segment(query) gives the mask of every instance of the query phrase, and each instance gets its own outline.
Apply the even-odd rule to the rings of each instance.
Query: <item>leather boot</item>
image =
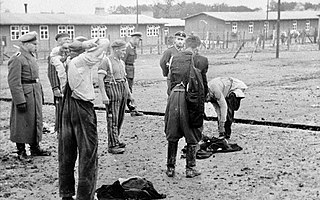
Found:
[[[29,159],[26,152],[25,148],[25,144],[23,143],[16,143],[17,151],[18,149],[17,154],[18,154],[17,158],[22,161],[29,161]]]
[[[41,149],[38,143],[33,143],[28,145],[30,145],[30,148],[31,156],[50,156],[51,154],[51,152]]]
[[[201,173],[197,170],[196,169],[196,159],[197,145],[195,144],[187,144],[186,164],[186,177],[189,178],[193,178],[193,177],[201,175]]]
[[[178,142],[168,142],[168,146],[167,159],[167,169],[166,173],[168,177],[174,177],[175,175],[175,168],[177,152],[178,146]]]

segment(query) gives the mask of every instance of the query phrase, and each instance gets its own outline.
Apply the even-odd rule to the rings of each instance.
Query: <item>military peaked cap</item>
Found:
[[[23,43],[32,42],[37,40],[37,34],[38,36],[37,32],[33,31],[28,33],[27,33],[21,36],[21,38],[20,36],[18,40]]]
[[[176,36],[186,38],[186,33],[182,31],[179,31],[175,33],[174,36]]]
[[[140,32],[135,32],[131,34],[131,37],[137,36],[138,37],[142,37],[142,33]]]

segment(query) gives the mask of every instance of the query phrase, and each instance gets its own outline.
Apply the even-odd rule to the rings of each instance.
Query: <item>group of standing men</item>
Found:
[[[79,154],[79,171],[77,199],[93,200],[96,186],[98,159],[97,153],[98,145],[97,120],[93,102],[95,96],[93,82],[93,67],[98,66],[99,85],[103,102],[106,106],[108,126],[108,152],[115,154],[123,153],[125,149],[125,144],[119,141],[120,129],[123,121],[126,104],[132,116],[142,116],[143,114],[137,111],[131,94],[134,77],[134,62],[137,57],[136,48],[142,36],[141,32],[136,32],[131,35],[130,41],[126,43],[121,40],[116,40],[110,45],[109,39],[88,39],[82,36],[76,37],[72,42],[68,33],[60,33],[56,35],[57,47],[53,48],[48,59],[48,77],[52,88],[56,110],[56,116],[55,129],[58,135],[59,183],[60,196],[65,200],[71,200],[75,194],[75,184],[74,171],[75,163]],[[30,144],[31,156],[49,156],[51,152],[43,150],[39,146],[43,133],[42,116],[43,92],[39,77],[39,68],[34,55],[37,49],[38,41],[36,32],[29,32],[19,38],[20,44],[18,53],[11,57],[8,63],[9,67],[8,80],[9,86],[12,96],[12,108],[10,120],[10,138],[17,146],[18,159],[25,161],[30,160],[25,148],[25,143]],[[111,55],[106,55],[111,46],[112,50]]]
[[[207,82],[208,60],[206,57],[199,55],[198,50],[201,44],[200,38],[193,35],[187,36],[184,32],[180,31],[175,34],[175,41],[174,45],[165,51],[160,61],[160,66],[163,72],[163,76],[167,77],[168,89],[168,101],[165,116],[165,131],[168,142],[167,157],[167,169],[166,173],[169,178],[175,176],[175,166],[179,139],[184,136],[187,144],[186,153],[186,177],[191,178],[202,174],[195,168],[196,160],[197,146],[202,138],[202,134],[203,128],[202,123],[205,116],[204,111],[204,102],[211,102],[216,111],[218,119],[218,126],[219,138],[217,138],[227,145],[231,135],[231,126],[234,119],[234,112],[239,109],[241,99],[245,97],[244,92],[248,87],[243,82],[235,78],[229,77],[217,77]],[[204,92],[195,97],[200,105],[188,103],[187,99],[188,93],[188,89],[191,85],[189,77],[193,70],[198,71],[199,75],[198,84],[202,85]],[[195,126],[193,122],[200,119],[201,123]],[[196,115],[194,114],[195,106],[198,111]]]
[[[69,35],[65,33],[57,34],[56,39],[58,45],[52,51],[48,60],[48,76],[52,88],[56,110],[56,118],[55,129],[58,133],[59,175],[59,191],[63,200],[72,200],[75,192],[74,166],[79,153],[79,171],[77,199],[93,200],[96,186],[98,158],[97,154],[98,146],[97,119],[93,103],[95,98],[93,82],[93,68],[98,65],[98,83],[103,103],[106,107],[108,132],[108,152],[114,154],[124,153],[126,144],[119,141],[120,130],[124,119],[125,107],[129,108],[132,117],[144,115],[137,111],[132,94],[132,88],[134,77],[134,62],[137,57],[136,48],[142,36],[141,32],[132,33],[129,43],[117,39],[110,45],[109,39],[96,39],[88,40],[84,37],[78,37],[71,41]],[[245,97],[243,92],[247,87],[242,81],[229,77],[220,77],[208,82],[206,75],[208,68],[208,59],[198,54],[198,48],[201,42],[198,36],[188,36],[183,32],[176,32],[175,44],[166,51],[160,61],[160,65],[168,84],[168,102],[165,117],[165,131],[168,143],[167,169],[166,174],[170,177],[175,176],[175,166],[179,138],[185,137],[187,144],[186,177],[191,178],[202,174],[195,169],[197,146],[202,137],[202,127],[191,127],[187,103],[185,98],[191,66],[197,68],[201,76],[201,82],[204,88],[204,94],[201,98],[206,100],[214,105],[218,114],[219,136],[224,140],[230,138],[234,111],[240,107],[240,100]],[[9,60],[8,82],[12,96],[12,108],[10,120],[10,140],[15,142],[18,150],[18,158],[22,160],[28,159],[24,143],[30,144],[31,156],[47,156],[51,153],[38,147],[42,137],[42,113],[43,95],[42,88],[39,78],[39,69],[34,55],[38,44],[36,32],[30,32],[20,37],[20,51]],[[110,55],[106,55],[111,45],[112,51]],[[204,117],[204,111],[200,114]]]

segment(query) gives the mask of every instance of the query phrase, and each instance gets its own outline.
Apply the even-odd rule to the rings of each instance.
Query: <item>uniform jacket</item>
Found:
[[[185,64],[191,63],[191,57],[193,56],[194,63],[194,67],[198,68],[201,72],[205,91],[206,95],[208,91],[208,84],[206,74],[208,70],[208,59],[205,57],[198,54],[192,55],[194,54],[190,51],[184,51],[176,53],[176,57],[178,55],[182,55],[186,57]],[[189,68],[181,67],[183,68],[172,68],[172,65],[170,69],[171,71],[171,90],[177,84],[181,82],[183,82],[186,84],[188,77],[189,72]],[[182,66],[184,63],[181,62]]]
[[[41,141],[42,137],[42,132],[43,128],[42,121],[42,107],[43,99],[42,88],[40,82],[24,84],[23,85],[22,81],[30,81],[39,80],[39,67],[33,55],[21,48],[21,52],[19,52],[15,55],[11,57],[8,63],[8,82],[12,97],[12,106],[10,120],[10,138],[13,142],[22,143],[33,143]],[[23,113],[18,111],[16,105],[20,104],[25,102],[27,105],[27,111]]]
[[[160,60],[160,66],[162,70],[163,76],[166,77],[168,76],[169,70],[168,64],[172,56],[177,55],[179,51],[175,46],[173,46],[169,47],[166,51],[164,51],[162,58]]]
[[[208,92],[208,83],[206,73],[207,75],[208,67],[208,59],[205,57],[198,54],[195,54],[193,58],[194,60],[194,66],[200,70],[201,71],[204,87],[204,91],[206,95]]]
[[[134,78],[134,63],[137,58],[136,46],[135,48],[129,41],[126,46],[126,53],[123,58],[123,60],[125,63],[125,68],[127,76],[127,78]]]

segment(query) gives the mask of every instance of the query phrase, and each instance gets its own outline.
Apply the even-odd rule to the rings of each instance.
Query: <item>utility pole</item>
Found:
[[[277,26],[277,38],[276,45],[277,43],[276,48],[276,58],[279,58],[279,46],[280,30],[280,10],[281,0],[278,0],[278,11]]]
[[[138,6],[138,0],[136,0],[136,31],[138,31],[139,22],[138,21],[138,11],[139,13]]]
[[[277,27],[277,43],[276,54],[276,58],[279,58],[279,46],[280,30],[280,10],[281,0],[278,0],[278,12]]]

